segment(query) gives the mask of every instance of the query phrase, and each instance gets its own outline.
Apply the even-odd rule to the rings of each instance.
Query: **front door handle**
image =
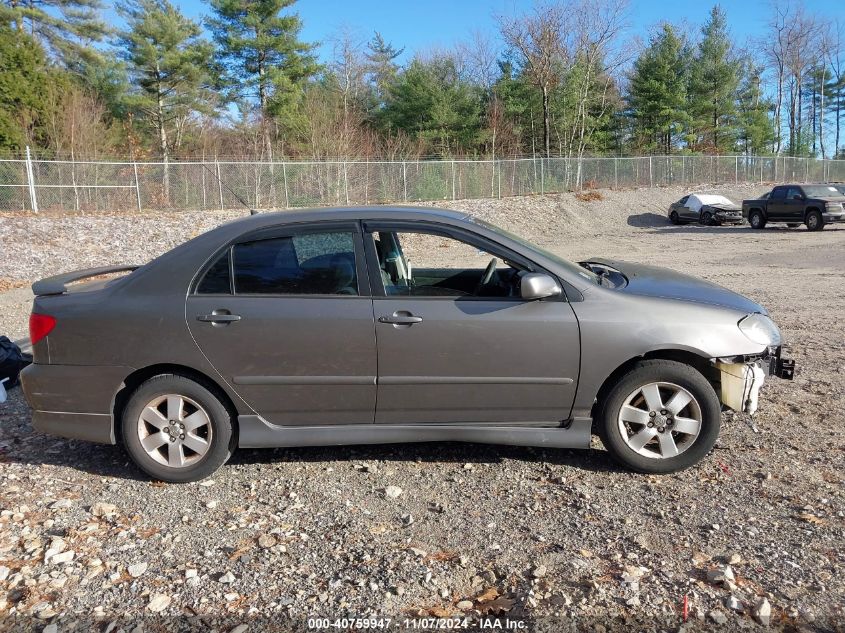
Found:
[[[232,314],[227,310],[223,309],[213,310],[212,314],[200,315],[197,316],[197,320],[201,322],[209,322],[215,325],[225,325],[229,323],[241,320],[241,316],[239,315]]]
[[[392,324],[395,326],[409,326],[423,321],[422,317],[412,315],[410,312],[404,311],[397,311],[387,317],[387,315],[379,317],[378,320],[381,323]]]

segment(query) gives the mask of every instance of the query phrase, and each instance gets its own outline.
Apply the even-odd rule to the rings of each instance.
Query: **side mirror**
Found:
[[[797,200],[800,201],[804,199],[804,196],[800,194],[794,194],[792,197],[793,200]]]
[[[536,300],[554,296],[558,296],[562,293],[562,289],[556,280],[548,274],[540,273],[529,273],[522,276],[520,287],[521,293],[521,297],[526,300]]]

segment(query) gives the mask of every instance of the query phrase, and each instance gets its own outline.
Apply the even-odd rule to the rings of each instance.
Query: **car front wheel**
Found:
[[[749,220],[749,225],[754,229],[764,229],[766,225],[766,221],[762,214],[759,210],[754,210],[750,212],[748,220]]]
[[[210,388],[184,376],[172,374],[162,374],[149,379],[140,385],[129,398],[122,416],[122,433],[124,446],[135,464],[152,478],[174,483],[192,482],[205,478],[227,461],[234,449],[232,416],[221,400]]]
[[[824,222],[822,216],[820,212],[816,210],[813,210],[807,213],[806,220],[806,226],[809,231],[816,231],[821,230],[824,226]]]
[[[666,360],[648,360],[639,362],[619,380],[606,396],[597,418],[597,426],[605,446],[614,459],[633,470],[650,473],[669,473],[694,465],[710,452],[718,437],[721,419],[720,402],[712,386],[702,374],[691,366],[679,362]]]
[[[707,226],[713,226],[715,223],[712,214],[709,212],[705,212],[701,217],[701,223]]]

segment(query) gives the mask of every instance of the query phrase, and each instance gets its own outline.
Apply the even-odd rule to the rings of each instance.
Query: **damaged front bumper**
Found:
[[[776,348],[771,348],[762,354],[750,356],[740,356],[715,359],[714,364],[719,373],[720,399],[724,405],[736,411],[752,414],[757,411],[759,393],[767,375],[789,380],[794,378],[795,361],[781,357],[781,346]]]

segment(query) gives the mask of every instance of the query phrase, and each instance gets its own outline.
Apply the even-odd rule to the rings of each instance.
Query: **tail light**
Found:
[[[54,328],[56,324],[56,319],[52,316],[41,314],[31,313],[29,323],[30,341],[33,346],[48,335]]]

